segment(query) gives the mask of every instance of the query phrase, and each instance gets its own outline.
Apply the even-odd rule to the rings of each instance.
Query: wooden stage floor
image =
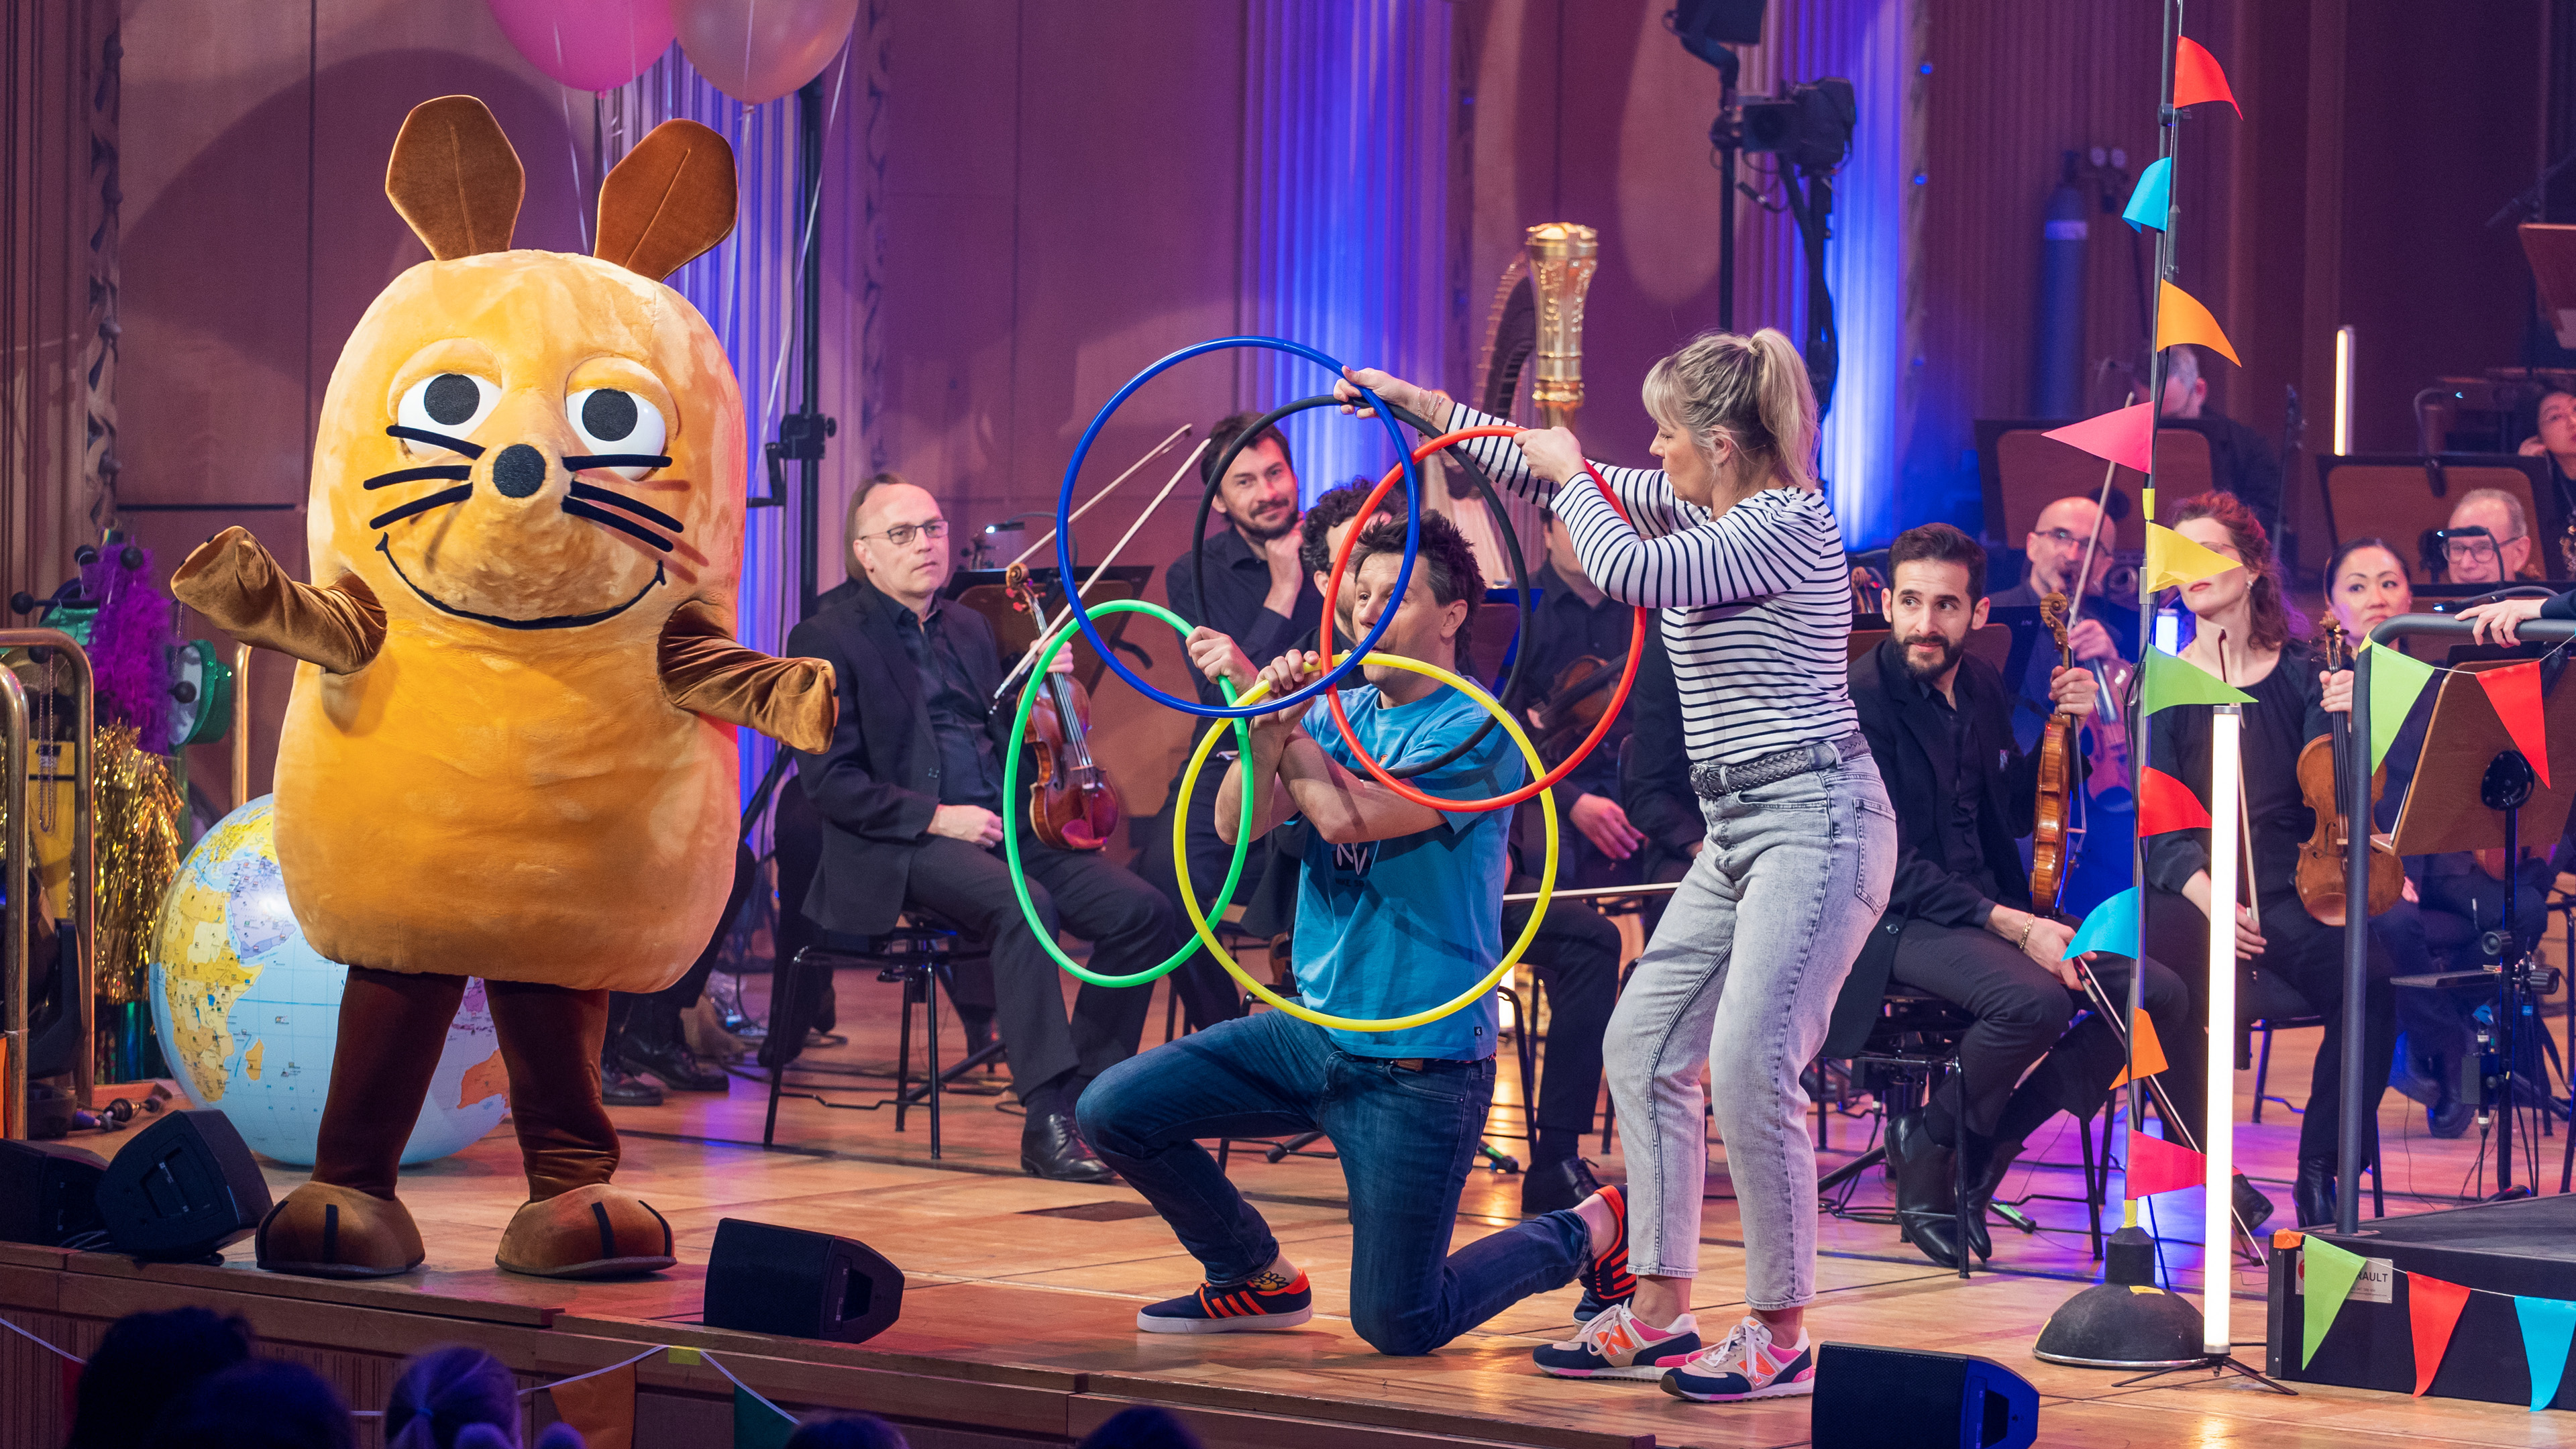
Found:
[[[509,1277],[491,1266],[492,1248],[522,1193],[508,1129],[404,1180],[431,1255],[422,1275],[372,1284],[321,1284],[257,1274],[244,1243],[221,1268],[134,1268],[121,1259],[0,1248],[0,1310],[79,1352],[113,1313],[196,1298],[243,1310],[285,1351],[327,1362],[359,1342],[387,1357],[343,1371],[343,1382],[386,1383],[400,1354],[452,1338],[489,1343],[535,1385],[658,1343],[706,1346],[783,1403],[874,1408],[900,1417],[918,1446],[1065,1442],[1130,1400],[1178,1405],[1214,1443],[1281,1445],[1479,1441],[1606,1449],[1612,1445],[1797,1445],[1809,1440],[1806,1400],[1709,1407],[1672,1400],[1650,1384],[1550,1382],[1528,1368],[1530,1347],[1567,1334],[1575,1288],[1535,1297],[1431,1356],[1403,1361],[1376,1356],[1348,1328],[1348,1227],[1337,1163],[1237,1150],[1230,1170],[1317,1285],[1317,1319],[1294,1334],[1170,1338],[1134,1332],[1137,1306],[1193,1287],[1196,1268],[1131,1190],[1040,1182],[1017,1171],[1018,1116],[998,1110],[1006,1094],[949,1096],[943,1162],[929,1160],[926,1121],[790,1098],[781,1111],[778,1149],[760,1148],[763,1087],[738,1078],[727,1096],[674,1095],[664,1107],[618,1111],[627,1146],[620,1182],[645,1194],[676,1226],[682,1268],[640,1283],[572,1285]],[[1815,1338],[1988,1355],[2032,1379],[2043,1393],[2042,1444],[2162,1446],[2576,1443],[2576,1421],[2501,1406],[2308,1387],[2295,1399],[2194,1375],[2121,1390],[2115,1374],[2041,1364],[2028,1350],[2046,1316],[2094,1274],[2080,1201],[2030,1200],[2044,1231],[2031,1238],[2001,1228],[1994,1267],[1965,1282],[1925,1261],[1883,1224],[1828,1216],[1823,1225]],[[757,1339],[696,1328],[706,1251],[727,1215],[859,1237],[903,1266],[909,1283],[901,1323],[860,1348]],[[2384,1111],[2391,1214],[2454,1205],[2475,1174],[2480,1139],[2431,1140],[2421,1110],[2392,1092]],[[721,1382],[706,1370],[647,1364],[640,1448],[728,1442]],[[1720,1331],[1741,1311],[1741,1251],[1721,1146],[1713,1146],[1697,1312]],[[863,1070],[891,1065],[895,987],[845,973],[840,1017],[855,1039],[812,1060]],[[2275,1103],[2237,1138],[2247,1169],[2287,1212],[2297,1118]],[[2073,1127],[2063,1116],[2042,1131],[2006,1193],[2080,1197]],[[1472,1179],[1455,1230],[1460,1244],[1515,1221],[1519,1180],[1481,1169]],[[2230,1279],[2239,1352],[2260,1364],[2264,1276],[2240,1264]],[[2197,1219],[2158,1207],[2177,1288],[2198,1295]],[[2284,1033],[2274,1047],[2270,1090],[2302,1102],[2315,1033]],[[867,1076],[799,1076],[842,1105],[882,1098],[887,1083]],[[1517,1152],[1518,1085],[1507,1062],[1493,1123],[1496,1146]],[[1838,1118],[1822,1165],[1844,1162],[1865,1143],[1866,1121]],[[1860,1179],[1850,1207],[1884,1212],[1888,1191],[1876,1172]],[[42,1369],[15,1340],[0,1352],[8,1379]],[[2557,1187],[2561,1138],[2543,1142],[2544,1184]],[[302,1174],[271,1165],[271,1190],[283,1194]],[[2250,1114],[2253,1074],[2241,1073],[2239,1122]]]

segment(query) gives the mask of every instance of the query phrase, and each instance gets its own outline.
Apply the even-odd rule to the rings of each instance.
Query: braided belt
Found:
[[[1696,795],[1712,801],[1730,794],[1771,784],[1805,773],[1830,768],[1866,752],[1866,736],[1856,730],[1833,742],[1799,746],[1736,764],[1701,763],[1691,769],[1691,783]]]

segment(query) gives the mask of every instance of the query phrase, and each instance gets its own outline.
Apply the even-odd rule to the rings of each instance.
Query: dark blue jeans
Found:
[[[1572,1212],[1549,1213],[1448,1253],[1460,1193],[1475,1153],[1493,1090],[1494,1062],[1430,1062],[1417,1071],[1338,1050],[1323,1030],[1278,1011],[1219,1023],[1119,1064],[1095,1080],[1079,1101],[1078,1119],[1086,1140],[1160,1212],[1215,1285],[1239,1284],[1264,1270],[1280,1253],[1275,1237],[1196,1139],[1322,1131],[1332,1140],[1345,1174],[1353,1229],[1350,1304],[1355,1330],[1374,1348],[1389,1355],[1427,1354],[1525,1296],[1567,1284],[1585,1259],[1589,1232]]]

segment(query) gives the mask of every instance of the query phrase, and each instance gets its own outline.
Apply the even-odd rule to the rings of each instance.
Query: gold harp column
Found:
[[[1584,305],[1590,283],[1597,268],[1598,236],[1594,228],[1570,223],[1549,223],[1529,228],[1525,245],[1536,306],[1536,343],[1533,356],[1532,403],[1541,427],[1569,427],[1584,398],[1581,368]]]

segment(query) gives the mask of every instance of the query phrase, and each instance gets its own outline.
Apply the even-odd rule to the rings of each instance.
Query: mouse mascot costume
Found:
[[[523,183],[517,156],[481,101],[450,96],[416,107],[396,140],[386,191],[433,256],[394,279],[361,320],[332,373],[320,418],[309,500],[310,584],[292,580],[247,532],[231,528],[195,551],[172,580],[175,594],[239,639],[299,659],[276,766],[276,846],[289,903],[312,946],[350,967],[313,1175],[258,1227],[262,1268],[338,1278],[400,1274],[424,1260],[419,1230],[395,1195],[398,1164],[469,976],[486,980],[529,1191],[497,1248],[502,1269],[572,1279],[651,1272],[673,1265],[671,1229],[645,1202],[611,1185],[620,1142],[601,1104],[599,1070],[609,991],[651,992],[677,979],[715,932],[731,884],[739,808],[735,725],[811,752],[827,747],[836,707],[829,665],[769,657],[732,642],[745,500],[745,427],[739,391],[718,337],[662,278],[730,233],[737,203],[731,149],[706,126],[672,120],[648,135],[602,182],[595,257],[509,249]]]

